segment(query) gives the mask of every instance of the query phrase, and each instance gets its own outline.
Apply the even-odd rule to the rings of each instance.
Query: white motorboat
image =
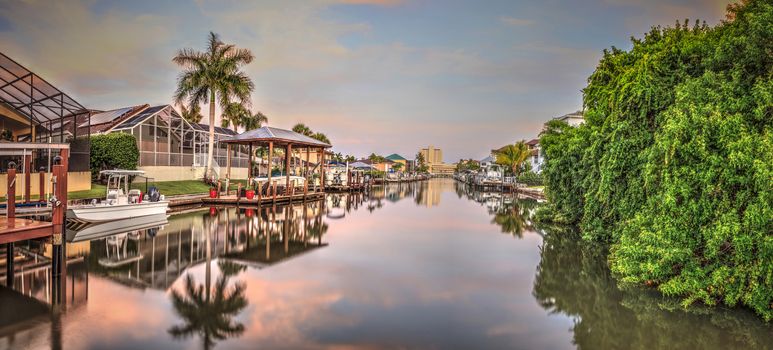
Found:
[[[129,189],[128,181],[130,176],[144,175],[144,171],[132,170],[106,170],[99,173],[108,176],[108,181],[105,200],[99,202],[95,200],[90,204],[75,206],[68,208],[67,215],[67,220],[78,222],[94,223],[166,214],[169,202],[158,191],[151,188],[150,193],[143,194],[137,189]]]

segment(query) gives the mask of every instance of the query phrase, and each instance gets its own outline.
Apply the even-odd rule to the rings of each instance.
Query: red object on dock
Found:
[[[215,189],[210,189],[209,194],[211,199],[212,198],[217,198],[217,190]]]
[[[254,213],[253,209],[249,208],[245,210],[245,215],[248,217],[252,217]]]
[[[255,195],[255,191],[253,190],[246,190],[246,191],[245,195],[248,200],[252,200],[253,199]]]

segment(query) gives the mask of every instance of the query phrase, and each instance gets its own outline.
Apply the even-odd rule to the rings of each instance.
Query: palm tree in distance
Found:
[[[181,104],[185,100],[192,106],[209,103],[209,136],[206,174],[211,175],[213,167],[213,159],[215,116],[215,106],[218,102],[223,110],[232,102],[238,102],[247,106],[254,85],[250,79],[241,69],[244,65],[251,63],[254,57],[248,49],[241,49],[231,44],[226,44],[221,41],[216,33],[210,32],[209,34],[207,50],[203,52],[188,48],[180,50],[172,61],[182,67],[183,71],[178,78],[177,89],[174,96],[177,104]]]
[[[312,130],[309,127],[302,123],[299,123],[294,126],[293,126],[292,130],[297,133],[307,136],[311,136],[314,134]]]
[[[221,115],[221,127],[226,128],[233,127],[234,132],[238,132],[237,128],[243,124],[243,122],[250,113],[241,103],[231,102],[223,109],[223,113]]]
[[[331,144],[331,143],[327,136],[323,133],[317,132],[310,136],[313,138],[319,141],[323,142],[327,144]]]
[[[516,178],[520,175],[521,168],[523,164],[528,158],[530,155],[530,151],[524,141],[522,140],[513,145],[508,145],[496,152],[496,163],[500,165],[505,166],[511,169]]]
[[[200,105],[196,104],[192,105],[190,108],[186,108],[184,104],[179,104],[180,109],[182,118],[192,124],[196,124],[200,123],[204,116],[201,114],[201,109]]]
[[[248,113],[241,122],[241,126],[246,130],[252,130],[260,128],[264,125],[268,123],[268,117],[264,114],[259,111],[254,114]]]

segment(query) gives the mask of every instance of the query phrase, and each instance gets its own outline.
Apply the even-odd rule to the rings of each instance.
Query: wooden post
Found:
[[[272,165],[273,145],[273,141],[269,141],[269,145],[268,154],[267,159],[268,157],[267,167],[268,171],[267,173],[267,177],[268,189],[270,189],[272,185]]]
[[[15,218],[16,180],[16,165],[13,161],[8,164],[7,179],[7,217],[10,219]]]
[[[253,176],[253,165],[252,167],[253,159],[253,145],[251,142],[248,147],[248,155],[249,153],[248,160],[248,182]]]
[[[7,176],[7,217],[10,222],[15,218],[15,193],[16,171],[14,162],[10,162],[8,165]],[[14,262],[14,242],[10,242],[6,244],[6,286],[12,289],[14,282],[14,273],[15,269]]]
[[[321,192],[324,192],[325,180],[325,150],[323,147],[321,150],[320,164],[321,168],[321,181],[320,188]]]
[[[226,179],[230,180],[231,174],[231,162],[232,164],[231,157],[232,159],[231,145],[230,143],[227,143],[227,168]],[[226,188],[226,196],[228,193],[229,188],[227,186]],[[227,181],[228,185],[230,185],[230,181]]]
[[[275,183],[273,183],[271,187],[272,187],[272,191],[273,201],[274,205],[276,203],[277,191],[277,184]]]
[[[69,150],[64,149],[60,151],[60,156],[54,159],[55,164],[52,170],[53,176],[52,180],[53,184],[54,194],[56,201],[52,203],[52,222],[53,226],[52,245],[52,267],[51,271],[52,275],[53,303],[58,304],[64,302],[64,296],[66,280],[66,247],[63,235],[64,229],[67,198],[67,159],[69,154]]]
[[[31,187],[30,180],[31,182],[32,160],[32,155],[31,153],[28,155],[24,154],[24,166],[25,178],[24,199],[25,203],[29,203],[31,199]]]
[[[290,188],[290,164],[292,149],[292,144],[288,143],[286,147],[285,162],[286,183],[285,194],[287,195],[291,193]]]
[[[308,171],[309,167],[309,160],[310,148],[308,147],[306,147],[306,160],[305,158],[306,163],[304,169],[304,176],[307,183],[308,183],[309,177]]]
[[[45,174],[44,169],[45,168],[41,167],[39,173],[39,201],[44,202],[46,201],[45,194]]]

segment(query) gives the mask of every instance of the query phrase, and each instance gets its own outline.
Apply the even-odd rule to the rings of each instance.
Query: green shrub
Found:
[[[698,301],[704,304],[747,305],[768,321],[773,319],[773,140],[773,40],[773,2],[760,0],[750,0],[730,7],[729,19],[715,27],[681,24],[668,28],[655,27],[641,39],[633,39],[633,47],[628,52],[614,48],[605,52],[583,93],[586,123],[577,128],[550,122],[540,142],[546,153],[547,162],[543,171],[553,214],[541,213],[546,220],[552,217],[579,223],[584,239],[613,243],[609,259],[612,270],[625,286],[656,286],[663,294],[683,297],[684,307]]]
[[[91,137],[90,165],[93,178],[97,176],[100,170],[111,169],[136,169],[138,164],[139,154],[135,138],[132,134],[124,133],[108,133],[110,134],[96,135]]]
[[[529,170],[519,175],[517,181],[520,183],[525,184],[529,186],[543,186],[543,180],[541,174],[534,173],[533,171]]]

